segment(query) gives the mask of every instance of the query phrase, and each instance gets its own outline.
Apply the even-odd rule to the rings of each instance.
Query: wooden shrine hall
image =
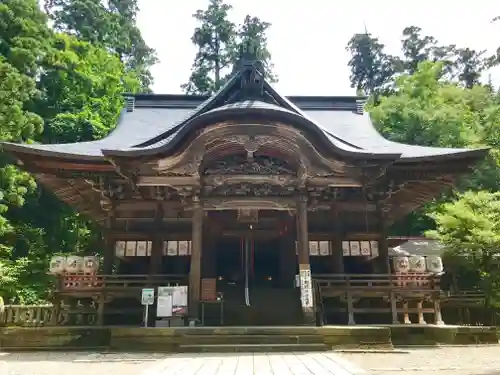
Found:
[[[406,322],[416,312],[420,323],[424,313],[434,313],[436,322],[441,322],[439,276],[442,266],[439,259],[389,259],[388,231],[392,224],[454,185],[455,180],[486,154],[486,150],[436,148],[396,143],[381,137],[364,108],[364,97],[283,96],[262,76],[262,63],[245,53],[227,83],[211,97],[179,95],[140,94],[126,96],[124,109],[115,129],[103,139],[69,144],[23,144],[3,143],[4,150],[16,160],[19,167],[33,174],[39,183],[79,212],[98,222],[103,231],[103,247],[94,251],[101,255],[100,270],[91,276],[67,263],[65,271],[57,275],[56,301],[94,301],[98,324],[141,324],[141,288],[169,285],[188,285],[187,320],[206,325],[295,325],[332,323],[341,324],[397,322],[402,312]]]

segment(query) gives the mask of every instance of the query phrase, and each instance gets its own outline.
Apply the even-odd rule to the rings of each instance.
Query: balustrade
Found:
[[[5,305],[0,307],[0,326],[28,326],[32,327],[50,325],[54,311],[52,304],[44,304],[42,305]]]
[[[72,292],[110,290],[117,291],[122,290],[135,291],[139,291],[143,288],[147,287],[177,285],[186,285],[187,280],[187,275],[158,274],[156,275],[107,275],[85,274],[65,274],[57,276],[57,284],[56,291],[61,292]]]

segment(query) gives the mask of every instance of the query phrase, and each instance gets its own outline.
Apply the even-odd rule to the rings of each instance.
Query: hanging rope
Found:
[[[249,275],[250,247],[250,243],[248,238],[245,238],[244,243],[245,241],[245,303],[248,308],[250,305],[249,284]]]

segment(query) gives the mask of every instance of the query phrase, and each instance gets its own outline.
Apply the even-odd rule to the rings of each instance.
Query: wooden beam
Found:
[[[137,186],[198,186],[199,182],[194,177],[188,176],[140,176],[137,182]]]
[[[363,186],[360,182],[353,178],[347,177],[310,177],[307,181],[308,185],[320,186],[337,187],[344,187],[348,188],[353,187],[361,187]]]
[[[37,161],[33,161],[29,164],[31,164],[42,169],[66,170],[79,171],[105,172],[110,172],[115,171],[115,167],[111,164],[80,163],[75,163],[54,161],[43,159]]]

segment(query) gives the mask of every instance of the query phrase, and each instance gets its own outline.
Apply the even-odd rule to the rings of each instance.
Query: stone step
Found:
[[[279,335],[290,336],[319,335],[322,330],[321,327],[307,326],[234,326],[232,327],[183,327],[175,328],[176,334],[182,336],[189,336],[193,335],[197,336],[212,335],[227,337],[237,335],[262,335],[281,336]],[[346,328],[345,331],[349,331]]]
[[[245,344],[241,345],[227,344],[219,344],[217,345],[180,345],[179,350],[180,352],[199,353],[216,353],[239,352],[249,353],[256,352],[304,352],[311,351],[309,352],[327,351],[328,347],[324,344]]]
[[[322,335],[288,335],[233,335],[229,336],[213,335],[186,335],[180,337],[180,345],[205,345],[220,344],[227,345],[232,344],[236,345],[257,344],[325,344]]]

